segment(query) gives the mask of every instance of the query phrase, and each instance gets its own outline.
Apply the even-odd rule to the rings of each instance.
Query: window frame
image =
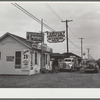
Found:
[[[35,66],[36,65],[38,64],[37,60],[38,62],[38,55],[36,51],[35,54],[35,60],[34,58],[35,62]]]
[[[21,58],[22,54],[21,56],[21,51],[17,51],[15,53],[15,69],[20,69],[21,67]],[[20,63],[18,65],[17,63],[19,62],[17,62],[19,59]],[[20,53],[20,56],[17,55],[18,52]]]
[[[49,55],[45,54],[45,64],[48,64],[48,56]]]

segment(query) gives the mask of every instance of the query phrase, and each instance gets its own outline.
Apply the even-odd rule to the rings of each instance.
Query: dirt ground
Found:
[[[83,71],[79,71],[77,72],[63,72],[53,73],[41,74],[29,76],[0,76],[0,88],[99,88],[100,86],[100,72],[98,73],[84,73]]]

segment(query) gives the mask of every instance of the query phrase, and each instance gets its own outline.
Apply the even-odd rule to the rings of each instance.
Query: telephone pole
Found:
[[[89,54],[90,48],[87,48],[88,52],[88,61],[90,59]]]
[[[66,22],[66,38],[67,50],[67,55],[69,53],[69,49],[68,38],[68,22],[74,21],[72,20],[67,20],[65,21],[60,21],[62,22]],[[68,56],[69,58],[69,55]]]
[[[43,26],[43,19],[41,19],[41,33],[42,37],[41,48],[41,70],[43,67],[43,49],[44,39]]]
[[[82,40],[85,38],[78,38],[81,39],[81,55],[81,59],[83,59],[83,41]]]

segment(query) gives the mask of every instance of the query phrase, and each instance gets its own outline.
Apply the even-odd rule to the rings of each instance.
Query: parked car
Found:
[[[87,61],[85,65],[84,66],[84,71],[87,72],[94,72],[98,73],[99,71],[99,67],[96,61],[92,60],[93,61]]]

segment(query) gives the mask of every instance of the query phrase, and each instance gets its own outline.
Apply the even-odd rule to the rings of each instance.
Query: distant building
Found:
[[[0,39],[0,74],[17,75],[30,75],[40,73],[41,65],[41,45],[37,45],[39,46],[36,48],[32,48],[32,42],[30,42],[23,38],[9,33],[7,33],[3,35]],[[50,66],[50,57],[51,51],[52,49],[47,46],[44,49],[43,47],[44,51],[42,58],[43,56],[43,67],[47,67]]]
[[[81,61],[81,57],[75,54],[70,52],[71,53],[62,53],[64,54],[56,53],[52,53],[51,58],[57,60],[58,60],[70,57],[76,57],[80,63]]]

